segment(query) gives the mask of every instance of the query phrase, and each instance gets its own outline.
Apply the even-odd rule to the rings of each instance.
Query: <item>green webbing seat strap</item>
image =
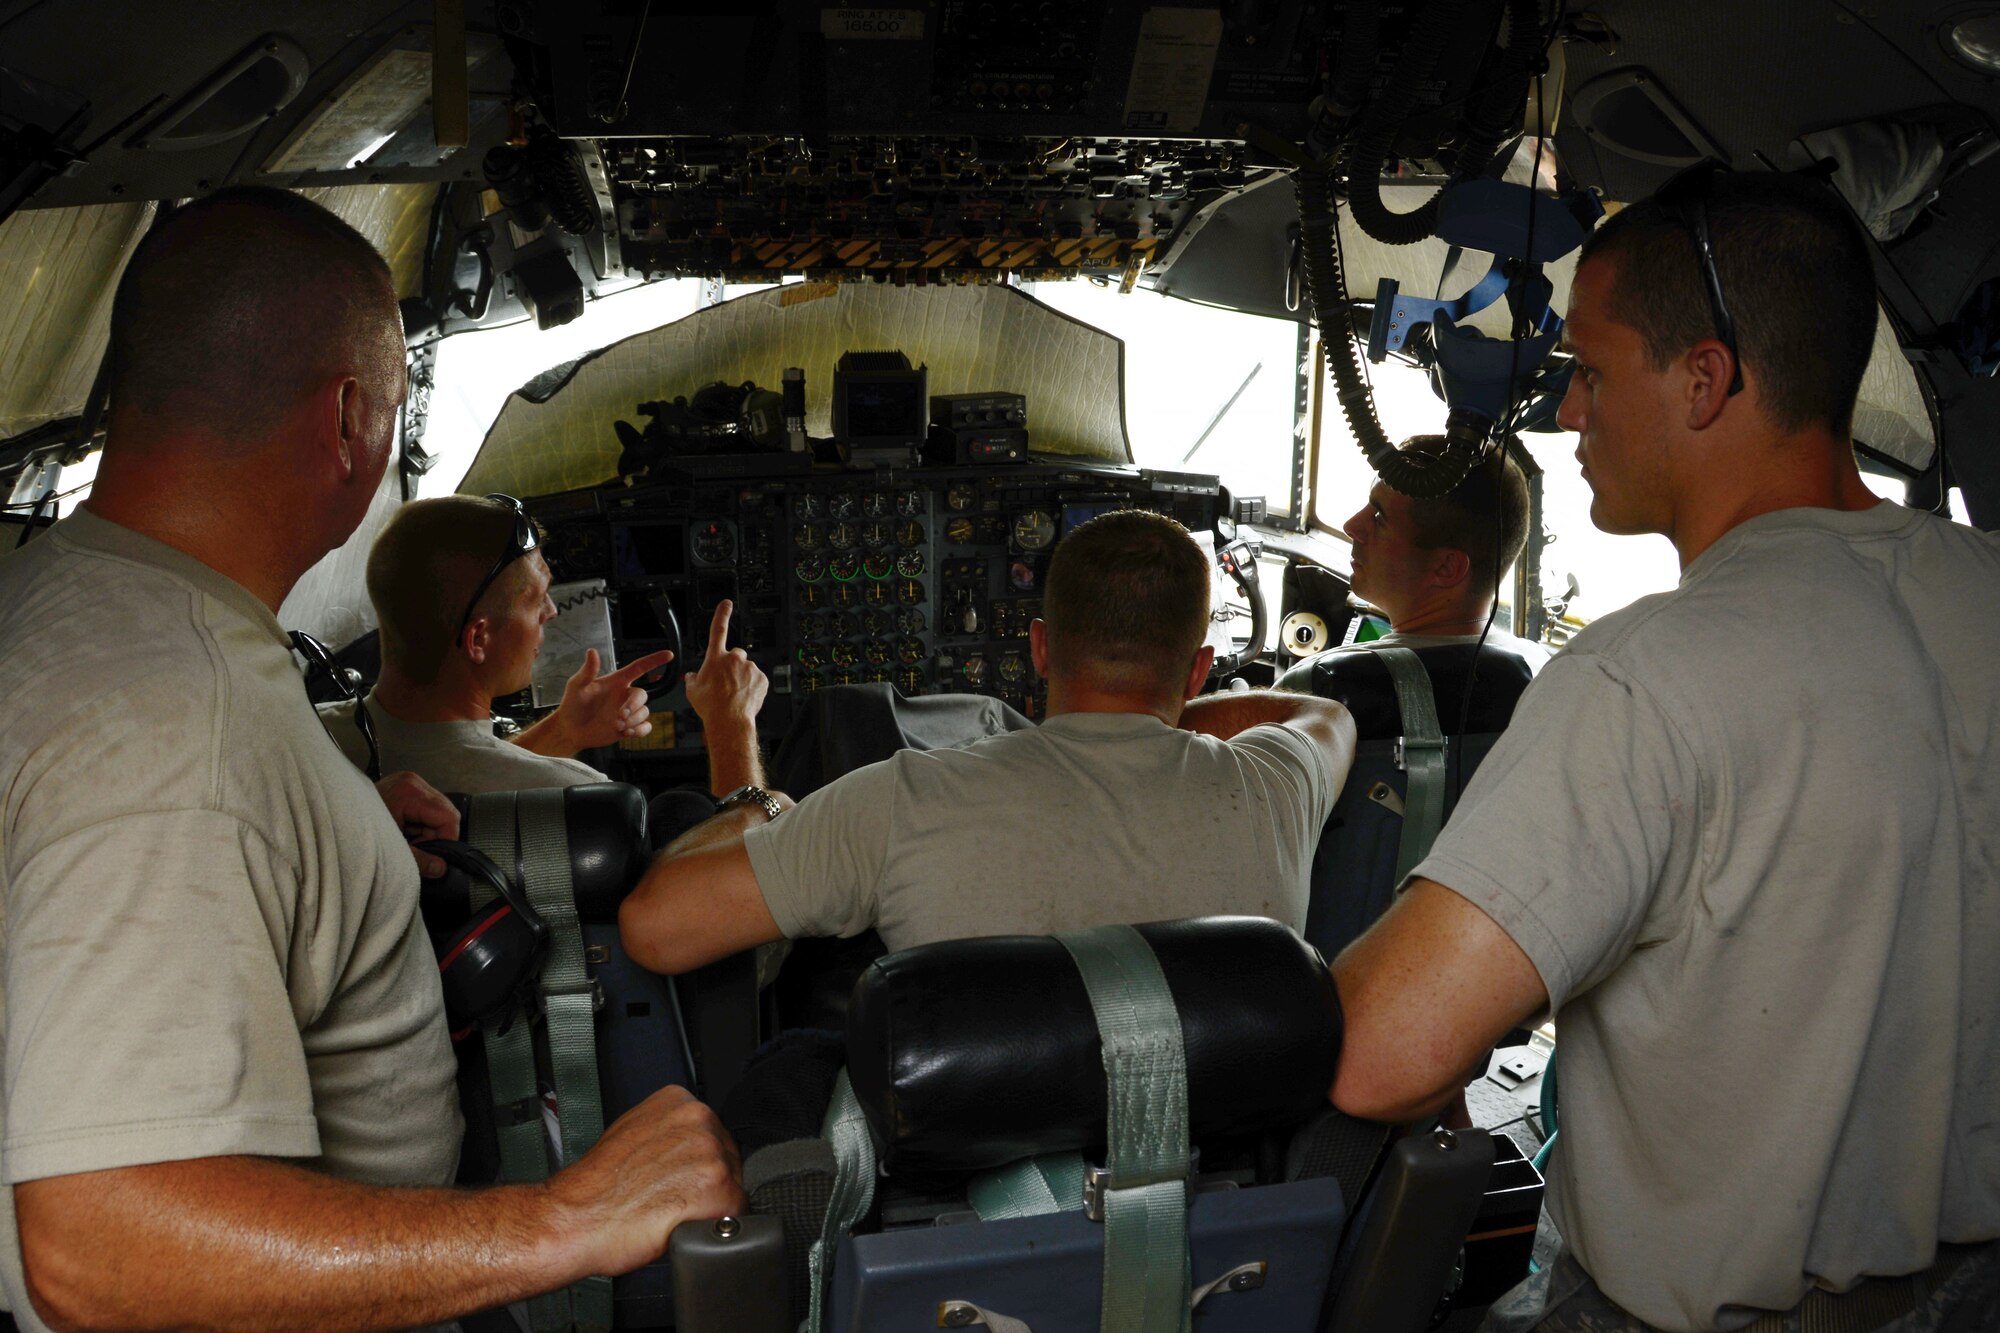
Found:
[[[595,983],[589,975],[574,892],[563,788],[545,788],[519,792],[516,812],[527,896],[549,929],[549,950],[540,975],[539,990],[542,998],[563,1161],[576,1162],[602,1138],[604,1123],[595,1041]],[[575,1325],[580,1333],[607,1333],[612,1324],[612,1289],[609,1277],[596,1276],[573,1285]]]
[[[587,972],[574,897],[562,790],[474,795],[470,808],[471,843],[508,873],[519,871],[528,899],[549,928],[549,951],[539,978],[563,1161],[575,1161],[602,1136],[603,1116],[595,1053],[593,986]],[[544,1126],[531,1016],[521,1014],[501,1033],[484,1034],[503,1180],[513,1184],[546,1180],[552,1169]],[[580,1333],[603,1333],[612,1325],[612,1292],[609,1278],[594,1277],[526,1302],[533,1333],[575,1328]],[[489,886],[474,884],[473,906],[482,906],[494,896]]]
[[[1105,1225],[1101,1333],[1179,1333],[1189,1328],[1188,1176],[1190,1168],[1185,1051],[1179,1017],[1156,956],[1135,928],[1119,925],[1057,934],[1082,974],[1100,1034],[1107,1085],[1107,1163],[1102,1172],[1092,1172],[1086,1208]]]
[[[1399,705],[1403,734],[1398,743],[1398,762],[1408,773],[1404,817],[1394,876],[1397,885],[1427,856],[1444,822],[1445,768],[1446,748],[1435,705],[1431,681],[1419,657],[1409,648],[1389,647],[1374,652],[1391,675]]]
[[[1081,1209],[1084,1205],[1085,1166],[1080,1153],[1066,1152],[1026,1158],[974,1176],[968,1184],[968,1200],[982,1221],[1006,1220]]]
[[[866,1216],[872,1203],[877,1172],[877,1159],[863,1111],[853,1091],[845,1067],[836,1076],[831,1102],[823,1124],[822,1134],[832,1148],[835,1165],[833,1187],[819,1238],[813,1242],[808,1254],[810,1313],[805,1327],[808,1333],[823,1333],[833,1261],[841,1240]]]

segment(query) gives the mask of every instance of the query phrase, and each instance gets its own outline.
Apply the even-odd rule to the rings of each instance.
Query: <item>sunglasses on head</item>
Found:
[[[302,631],[291,631],[288,637],[293,648],[305,661],[307,682],[318,678],[343,700],[353,702],[355,709],[354,721],[367,746],[369,758],[366,772],[371,781],[379,781],[381,777],[380,754],[370,715],[346,671],[335,662],[329,649],[315,637]]]
[[[1655,193],[1654,198],[1661,209],[1687,229],[1694,241],[1712,311],[1717,337],[1728,349],[1732,358],[1733,375],[1728,392],[1732,397],[1743,389],[1739,352],[1733,319],[1724,296],[1709,225],[1708,202],[1713,195],[1715,177],[1722,167],[1711,159],[1679,172]]]
[[[505,494],[493,493],[484,498],[511,508],[513,527],[508,544],[500,557],[476,587],[461,616],[454,634],[454,641],[462,636],[480,599],[498,577],[509,565],[536,549],[540,540],[536,526],[526,513],[521,501]]]

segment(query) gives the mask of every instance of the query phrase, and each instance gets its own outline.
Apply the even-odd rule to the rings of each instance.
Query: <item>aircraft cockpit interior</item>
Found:
[[[0,0],[0,548],[28,555],[89,498],[111,416],[113,298],[126,263],[182,207],[243,186],[295,191],[353,227],[388,263],[407,353],[390,459],[356,527],[288,587],[276,623],[324,644],[307,684],[343,753],[381,757],[389,677],[370,552],[409,506],[459,496],[513,507],[517,534],[459,619],[517,558],[548,574],[532,669],[494,693],[479,739],[524,746],[570,704],[585,655],[604,674],[652,658],[618,727],[562,754],[586,777],[452,795],[460,823],[420,909],[441,972],[467,1188],[550,1181],[667,1086],[699,1097],[738,1140],[741,1207],[686,1222],[642,1260],[461,1315],[460,1328],[860,1333],[905,1329],[1470,1333],[1501,1296],[1552,1260],[1558,1012],[1490,1041],[1453,1106],[1390,1127],[1328,1104],[1345,1029],[1329,963],[1390,909],[1545,666],[1595,619],[1677,582],[1656,537],[1651,584],[1618,582],[1572,454],[1586,368],[1566,322],[1586,241],[1608,219],[1694,171],[1816,178],[1866,229],[1878,322],[1851,420],[1855,462],[1873,493],[1990,533],[2000,524],[2000,4],[1613,0],[910,0],[874,7],[787,0],[360,0],[340,6]],[[1035,730],[1053,716],[1044,598],[1061,544],[1131,510],[1170,518],[1201,552],[1209,611],[1191,692],[1214,709],[1279,693],[1341,704],[1348,767],[1306,830],[1297,921],[1258,912],[897,946],[893,917],[785,938],[789,912],[757,903],[779,934],[667,975],[635,958],[629,923],[652,870],[737,808],[770,815],[904,750],[948,752]],[[1492,548],[1461,559],[1491,582],[1470,625],[1408,633],[1363,517],[1452,505]],[[994,904],[1054,859],[1085,885],[1101,872],[1027,828],[978,871]],[[725,671],[762,679],[747,743],[708,707]],[[1713,253],[1704,272],[1730,356],[1738,354]],[[301,304],[288,335],[315,337],[322,311]],[[1164,831],[1131,826],[1104,839],[1142,848]],[[772,864],[748,834],[735,846],[761,878]],[[996,822],[1038,794],[994,791]]]

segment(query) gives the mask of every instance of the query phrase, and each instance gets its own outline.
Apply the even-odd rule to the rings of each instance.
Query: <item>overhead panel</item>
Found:
[[[775,390],[786,367],[804,368],[808,390],[807,433],[821,438],[833,434],[829,394],[835,364],[845,352],[896,349],[928,368],[931,394],[1007,391],[1026,395],[1034,451],[1120,462],[1132,461],[1124,424],[1122,341],[1046,307],[1020,291],[989,285],[898,290],[885,284],[791,283],[747,295],[613,345],[578,363],[562,386],[538,403],[520,391],[507,400],[459,488],[464,493],[542,494],[602,483],[616,477],[620,447],[613,422],[643,423],[637,404],[691,394],[708,383],[750,381]]]

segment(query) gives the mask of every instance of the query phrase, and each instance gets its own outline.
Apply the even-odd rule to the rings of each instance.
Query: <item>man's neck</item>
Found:
[[[1051,677],[1044,718],[1073,714],[1095,713],[1100,714],[1120,713],[1156,717],[1169,726],[1177,726],[1185,701],[1177,699],[1171,701],[1097,689],[1086,683]]]
[[[1806,431],[1765,443],[1763,449],[1741,451],[1741,464],[1733,476],[1717,468],[1710,473],[1711,485],[1681,509],[1667,535],[1676,549],[1683,571],[1733,528],[1765,514],[1800,508],[1819,508],[1850,512],[1871,509],[1881,502],[1861,478],[1850,442],[1820,431]]]
[[[417,683],[386,661],[372,696],[383,711],[402,721],[416,723],[486,721],[491,718],[491,698],[476,683],[449,671],[441,672],[438,679],[429,683]]]
[[[270,524],[265,502],[244,492],[229,492],[225,486],[191,485],[184,471],[153,468],[150,461],[125,460],[103,466],[83,507],[96,516],[176,549],[244,587],[275,615],[297,581],[320,557],[304,549],[288,525]],[[255,513],[245,508],[245,500],[254,500]]]
[[[1442,636],[1477,635],[1483,630],[1494,599],[1489,595],[1483,598],[1473,597],[1441,598],[1407,608],[1403,613],[1389,615],[1393,633],[1406,636]]]

